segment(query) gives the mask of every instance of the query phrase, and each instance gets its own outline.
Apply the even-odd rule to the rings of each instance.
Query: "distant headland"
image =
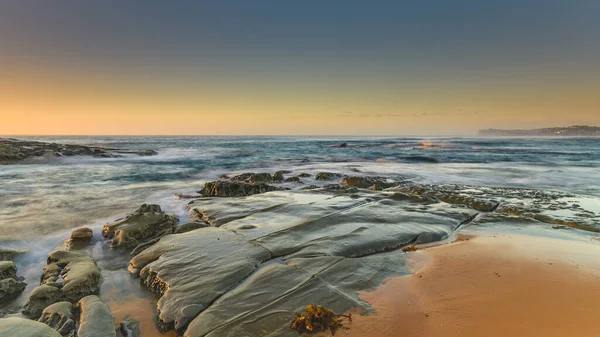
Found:
[[[572,126],[544,128],[525,130],[513,130],[491,129],[487,129],[479,130],[478,135],[481,136],[600,136],[600,127],[595,126],[577,125]]]

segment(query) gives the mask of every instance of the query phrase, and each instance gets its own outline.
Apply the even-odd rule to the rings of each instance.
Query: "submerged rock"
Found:
[[[59,333],[46,325],[42,323],[32,320],[15,317],[8,318],[0,318],[0,336],[11,337],[62,337]]]
[[[340,183],[342,185],[360,188],[368,188],[374,190],[380,190],[394,186],[399,183],[390,182],[385,178],[381,177],[359,176],[352,176],[348,177],[343,177]]]
[[[102,280],[100,271],[93,259],[84,253],[71,251],[57,250],[49,254],[46,266],[42,275],[41,284],[33,290],[23,312],[28,316],[37,319],[45,308],[50,305],[62,301],[66,301],[75,303],[85,296],[98,293]]]
[[[297,177],[302,178],[306,178],[311,176],[311,174],[307,173],[301,173],[297,175]]]
[[[44,323],[58,332],[63,336],[68,337],[74,337],[76,325],[74,316],[72,312],[73,310],[73,305],[69,302],[58,302],[47,307],[43,310],[42,315],[37,321]]]
[[[301,183],[301,181],[299,177],[289,177],[285,179],[284,182],[290,182]]]
[[[342,177],[342,174],[330,172],[320,172],[315,175],[315,180],[319,180],[321,181],[337,179]]]
[[[77,304],[80,311],[80,316],[79,327],[77,333],[77,337],[116,337],[116,330],[114,324],[112,315],[108,307],[102,302],[98,296],[92,295],[82,298]]]
[[[241,182],[223,181],[214,181],[212,182],[207,182],[199,193],[205,197],[241,197],[273,191],[282,190],[282,188],[280,188],[262,183],[250,184]]]
[[[138,210],[122,219],[103,225],[102,234],[105,238],[112,240],[111,245],[115,247],[123,247],[132,248],[158,237],[166,232],[172,233],[179,220],[174,216],[166,213],[162,211],[159,205],[149,205],[143,204]]]
[[[288,170],[279,170],[273,174],[273,181],[283,181],[284,179],[284,174],[288,174],[292,172]]]

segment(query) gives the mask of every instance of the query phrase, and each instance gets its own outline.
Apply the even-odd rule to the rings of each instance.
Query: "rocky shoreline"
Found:
[[[185,337],[262,336],[296,336],[287,324],[298,310],[310,303],[323,305],[339,313],[358,308],[367,312],[373,310],[369,304],[360,300],[356,292],[376,287],[387,276],[407,274],[406,254],[417,246],[438,243],[453,237],[457,231],[468,226],[531,225],[550,228],[600,233],[600,215],[583,210],[568,193],[527,189],[417,184],[402,176],[386,177],[321,172],[312,176],[301,172],[279,171],[273,174],[265,172],[223,176],[218,180],[207,182],[197,195],[184,195],[189,200],[185,207],[194,221],[181,224],[176,216],[163,211],[159,205],[143,205],[133,213],[103,225],[101,247],[124,256],[131,255],[128,272],[156,296],[156,326],[161,332],[172,331]],[[85,252],[95,240],[90,228],[77,228],[64,244],[49,254],[38,285],[31,293],[22,314],[30,319],[17,318],[0,319],[0,334],[17,329],[34,333],[20,333],[21,337],[46,336],[139,336],[138,323],[134,320],[113,323],[111,312],[99,296],[103,279],[100,264]],[[13,259],[24,252],[0,249],[0,276],[3,294],[0,303],[7,301],[24,290]],[[567,218],[552,215],[557,209],[572,211]]]
[[[36,141],[32,141],[20,140],[12,138],[0,138],[0,165],[13,164],[26,162],[30,160],[42,158],[52,158],[76,156],[88,156],[100,158],[117,158],[129,154],[141,156],[150,156],[158,154],[153,150],[132,150],[89,146],[65,144],[51,143]]]

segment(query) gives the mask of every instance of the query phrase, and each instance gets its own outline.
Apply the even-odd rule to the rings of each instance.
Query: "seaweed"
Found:
[[[345,315],[337,314],[331,310],[319,305],[310,304],[306,306],[306,311],[299,313],[297,313],[295,318],[290,323],[290,327],[295,330],[300,334],[305,333],[317,333],[330,330],[333,336],[337,330],[343,326],[340,317],[344,317],[352,321],[351,314]]]
[[[409,252],[418,250],[417,249],[417,248],[415,244],[412,244],[402,247],[402,251],[405,252]]]

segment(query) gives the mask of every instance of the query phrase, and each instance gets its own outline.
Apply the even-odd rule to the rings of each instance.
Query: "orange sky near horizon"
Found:
[[[474,83],[455,78],[425,80],[408,85],[371,77],[336,79],[309,76],[292,78],[258,75],[253,83],[230,79],[169,76],[145,78],[139,74],[110,72],[100,73],[76,73],[20,70],[2,74],[0,81],[0,116],[0,135],[174,135],[178,134],[207,135],[233,134],[310,135],[473,135],[481,128],[528,128],[585,124],[600,124],[600,99],[594,89],[595,85],[567,78],[544,81],[528,79],[494,78]]]

